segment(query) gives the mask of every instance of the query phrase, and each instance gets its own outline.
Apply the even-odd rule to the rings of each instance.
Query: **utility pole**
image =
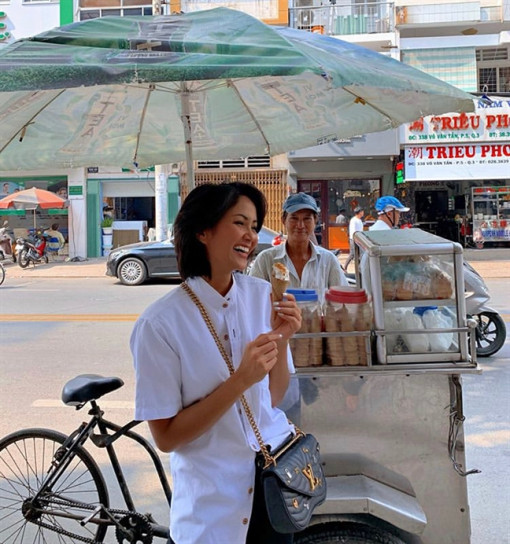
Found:
[[[155,177],[155,219],[156,241],[162,241],[168,238],[168,195],[167,182],[169,173],[169,165],[155,165],[155,169],[154,173]],[[153,15],[161,15],[162,13],[161,0],[152,0],[152,5]]]

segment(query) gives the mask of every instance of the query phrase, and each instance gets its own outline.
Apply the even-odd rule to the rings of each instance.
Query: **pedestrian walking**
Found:
[[[344,270],[347,272],[348,266],[354,257],[355,253],[354,232],[363,232],[363,223],[362,219],[364,215],[364,211],[362,207],[358,206],[353,210],[354,214],[349,223],[349,243],[350,251],[347,259],[344,265]]]

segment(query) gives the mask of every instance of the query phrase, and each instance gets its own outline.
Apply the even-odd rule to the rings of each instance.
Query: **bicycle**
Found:
[[[6,276],[5,269],[2,263],[0,261],[0,285],[2,285],[5,279],[5,274]]]
[[[159,525],[150,514],[141,514],[136,509],[113,444],[119,437],[124,436],[140,444],[148,453],[153,463],[169,506],[172,493],[161,460],[152,445],[142,436],[131,431],[140,421],[133,420],[122,427],[103,418],[104,413],[96,401],[101,397],[122,387],[124,383],[120,378],[87,374],[74,377],[63,386],[62,397],[64,404],[80,409],[90,402],[89,419],[68,436],[52,429],[27,429],[14,432],[0,440],[0,540],[3,544],[54,543],[81,542],[93,544],[102,544],[109,528],[115,529],[116,542],[123,544],[151,544],[155,536],[171,544],[168,527]],[[89,441],[99,448],[105,448],[125,504],[126,510],[110,508],[107,484],[96,462],[84,446]]]

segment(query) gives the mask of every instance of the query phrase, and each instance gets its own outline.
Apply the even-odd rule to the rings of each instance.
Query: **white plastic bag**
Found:
[[[451,318],[443,313],[438,309],[428,309],[423,314],[422,319],[424,326],[428,329],[448,329],[453,327]],[[428,334],[430,345],[430,351],[435,352],[448,352],[454,338],[452,332],[444,332],[442,333]]]
[[[416,334],[409,334],[402,334],[403,339],[408,348],[411,353],[423,353],[428,352],[430,348],[429,339],[429,335],[424,333]],[[406,310],[402,323],[404,330],[421,329],[425,330],[425,327],[420,316],[416,314],[411,310]]]

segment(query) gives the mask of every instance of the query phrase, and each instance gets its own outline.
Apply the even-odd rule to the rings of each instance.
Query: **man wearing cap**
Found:
[[[344,270],[347,271],[347,267],[354,258],[355,252],[354,233],[357,232],[363,231],[363,223],[362,219],[364,215],[364,211],[362,207],[358,206],[353,210],[354,214],[349,223],[349,238],[350,252],[346,261],[344,265]]]
[[[370,231],[379,230],[389,230],[398,227],[401,212],[408,212],[411,208],[406,207],[396,198],[392,196],[383,196],[376,201],[375,208],[378,213],[378,219],[369,229]]]
[[[271,281],[272,265],[277,262],[283,263],[289,270],[291,288],[315,289],[322,300],[325,290],[331,286],[348,285],[346,278],[336,257],[332,252],[314,244],[310,241],[310,237],[314,232],[318,217],[319,209],[314,198],[301,192],[292,194],[287,198],[283,205],[282,221],[287,233],[287,238],[284,244],[270,248],[261,252],[257,257],[250,272],[251,275]]]

